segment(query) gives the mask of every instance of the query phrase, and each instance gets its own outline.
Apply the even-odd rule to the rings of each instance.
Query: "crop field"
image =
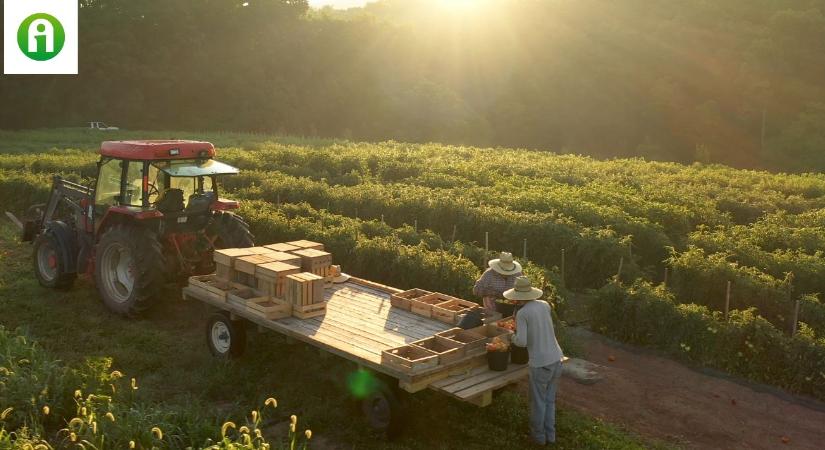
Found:
[[[492,406],[481,409],[426,392],[412,396],[408,431],[399,439],[389,444],[358,419],[358,410],[349,393],[359,372],[350,362],[320,355],[313,347],[291,343],[271,333],[252,333],[245,358],[229,364],[212,359],[202,335],[208,311],[201,305],[179,300],[179,293],[171,287],[162,302],[138,320],[128,320],[106,313],[91,282],[84,280],[65,293],[40,287],[32,274],[30,245],[17,242],[15,228],[6,221],[0,228],[0,325],[0,410],[11,407],[0,423],[0,448],[10,432],[57,437],[66,446],[73,437],[87,440],[98,448],[125,448],[132,439],[141,447],[186,448],[242,442],[241,426],[257,429],[276,447],[289,448],[291,414],[298,416],[297,444],[305,444],[304,429],[312,429],[311,447],[332,448],[341,443],[358,448],[507,448],[526,445],[526,399],[515,391],[502,391]],[[624,257],[627,277],[657,272],[630,238],[597,218],[601,210],[624,229],[658,229],[608,204],[603,207],[594,202],[580,211],[563,211],[561,199],[556,207],[539,192],[578,187],[582,199],[588,195],[583,172],[577,184],[555,181],[521,158],[534,153],[462,149],[446,160],[435,145],[365,144],[238,134],[158,132],[124,132],[103,135],[74,130],[0,132],[0,195],[15,214],[46,198],[53,173],[87,184],[94,175],[100,139],[159,138],[198,138],[215,142],[221,159],[242,167],[242,174],[231,179],[226,196],[242,200],[242,210],[259,242],[307,237],[324,242],[348,272],[400,287],[421,286],[466,297],[485,259],[484,232],[489,233],[490,251],[509,248],[520,254],[527,238],[528,274],[546,284],[563,316],[569,290],[601,286]],[[561,409],[558,421],[561,448],[646,448],[664,446],[571,410]],[[573,177],[573,166],[599,163],[571,157],[540,157],[551,163],[570,165],[567,177]],[[565,247],[567,263],[563,282],[555,253]],[[58,432],[73,417],[72,431]],[[269,397],[277,399],[277,409],[265,403]],[[562,336],[562,345],[569,350],[575,347]],[[531,192],[531,180],[541,180]]]

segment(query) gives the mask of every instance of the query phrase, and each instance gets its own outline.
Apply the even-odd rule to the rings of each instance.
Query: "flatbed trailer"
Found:
[[[186,286],[183,290],[184,298],[197,300],[216,307],[232,321],[244,320],[336,355],[397,381],[398,388],[409,393],[430,389],[479,406],[491,404],[493,391],[525,378],[529,372],[526,364],[509,364],[506,371],[493,371],[488,368],[485,355],[467,356],[446,366],[439,366],[410,374],[387,364],[382,364],[382,351],[425,338],[453,327],[443,322],[425,317],[391,306],[390,295],[401,290],[362,279],[352,277],[347,281],[325,289],[326,314],[308,319],[292,317],[270,320],[240,306],[198,289]],[[367,400],[364,410],[371,425],[377,428],[392,428],[394,419],[401,413],[390,392],[380,391]]]

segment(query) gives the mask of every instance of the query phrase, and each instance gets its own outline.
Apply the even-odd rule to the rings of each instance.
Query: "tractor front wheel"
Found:
[[[148,229],[136,226],[122,225],[115,225],[104,233],[97,246],[96,254],[95,278],[102,301],[112,311],[122,315],[133,316],[145,310],[158,295],[165,284],[166,279],[164,274],[165,260],[161,245],[155,233]]]
[[[72,257],[76,257],[76,255],[71,255],[71,250],[68,243],[60,239],[59,235],[48,229],[37,237],[34,243],[33,257],[34,261],[34,270],[37,278],[40,284],[45,287],[57,289],[70,289],[76,277],[76,273],[67,271],[66,262]]]

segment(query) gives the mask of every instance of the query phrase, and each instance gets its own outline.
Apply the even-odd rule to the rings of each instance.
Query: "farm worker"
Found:
[[[562,363],[563,355],[555,335],[550,306],[547,302],[539,299],[543,294],[542,290],[532,287],[528,277],[520,276],[514,281],[514,287],[503,294],[506,299],[520,302],[522,306],[515,314],[516,330],[512,340],[515,345],[527,348],[529,355],[530,417],[531,440],[540,445],[555,442],[555,399],[558,383],[562,373]]]
[[[517,277],[522,275],[522,268],[520,264],[514,260],[513,255],[509,252],[502,252],[498,259],[493,259],[488,262],[489,267],[476,282],[473,289],[474,294],[482,297],[485,310],[489,313],[493,313],[497,310],[495,304],[497,300],[502,298],[504,292],[513,287],[514,282]]]

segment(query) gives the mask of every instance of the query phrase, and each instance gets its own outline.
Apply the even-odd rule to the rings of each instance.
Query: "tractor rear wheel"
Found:
[[[207,228],[207,234],[214,237],[213,246],[218,249],[227,248],[245,248],[254,246],[254,238],[250,231],[247,223],[239,216],[231,213],[221,212],[216,212],[211,222]]]
[[[34,270],[37,278],[40,284],[45,287],[64,290],[71,288],[76,278],[76,273],[67,271],[66,263],[69,259],[77,255],[71,255],[71,250],[68,243],[62,241],[56,233],[49,229],[47,229],[35,239],[33,252]]]
[[[165,259],[161,245],[156,234],[150,230],[139,226],[115,225],[104,233],[97,246],[96,253],[95,278],[102,301],[111,311],[123,315],[132,316],[138,314],[150,306],[151,302],[158,296],[166,281],[164,273]]]

